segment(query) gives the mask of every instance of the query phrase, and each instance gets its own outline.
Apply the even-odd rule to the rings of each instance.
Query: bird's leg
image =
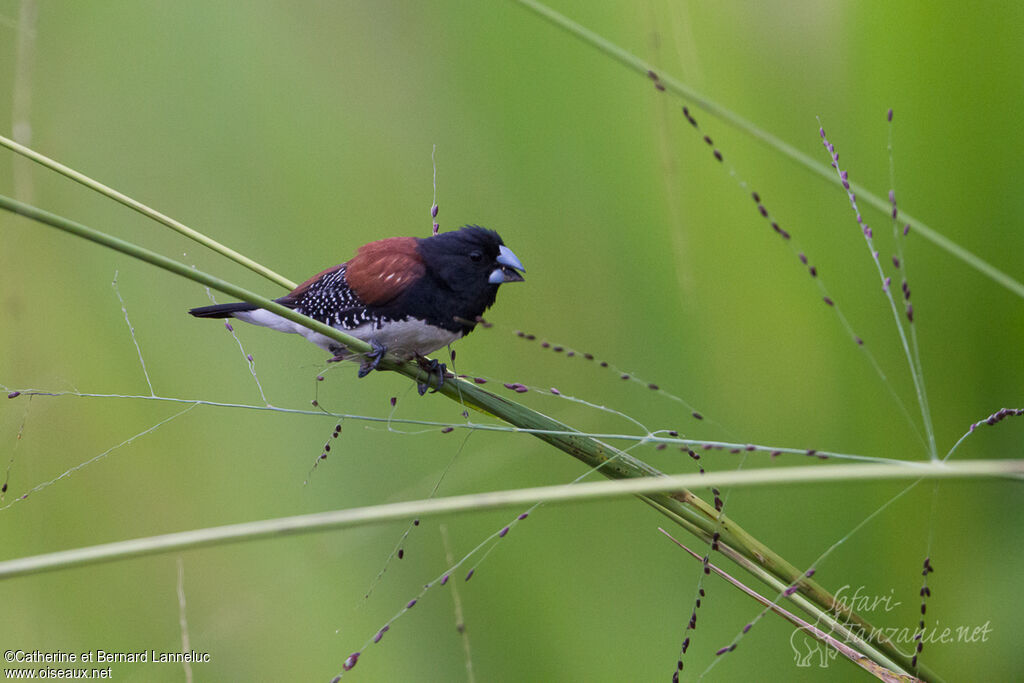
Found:
[[[381,360],[387,352],[387,348],[379,343],[376,339],[371,339],[370,343],[372,348],[370,352],[364,355],[358,373],[359,378],[365,377],[370,372],[377,369]]]
[[[417,353],[416,359],[420,368],[430,374],[436,373],[437,377],[437,386],[433,391],[434,393],[442,387],[444,383],[445,374],[447,371],[446,365],[434,359],[430,359],[418,354]],[[429,387],[429,382],[417,383],[418,392],[421,396],[425,394]]]

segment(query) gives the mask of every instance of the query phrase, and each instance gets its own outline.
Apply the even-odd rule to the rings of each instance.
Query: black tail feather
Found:
[[[244,302],[235,302],[194,308],[187,311],[192,315],[199,318],[228,318],[233,317],[235,313],[240,312],[256,310],[257,306]]]

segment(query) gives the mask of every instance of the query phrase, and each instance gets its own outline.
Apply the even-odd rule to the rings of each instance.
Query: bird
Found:
[[[387,353],[403,361],[416,359],[425,370],[438,373],[438,389],[444,383],[445,366],[425,356],[470,333],[496,298],[498,288],[503,283],[523,281],[524,266],[495,230],[470,225],[424,238],[408,236],[386,238],[362,245],[351,259],[316,274],[276,302],[370,344],[372,351],[361,355],[359,378],[371,373]],[[187,312],[198,318],[230,318],[288,333],[296,333],[332,354],[331,362],[348,359],[354,355],[340,342],[245,301],[192,308]],[[427,384],[419,383],[419,394],[426,393]]]

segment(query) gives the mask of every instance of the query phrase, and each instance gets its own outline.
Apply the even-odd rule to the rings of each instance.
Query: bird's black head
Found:
[[[495,231],[477,226],[468,226],[457,230],[419,240],[418,249],[430,273],[448,288],[456,292],[468,292],[485,289],[489,285],[495,288],[504,282],[523,281],[520,271],[525,270],[513,252],[505,246],[501,238]]]
[[[471,320],[480,315],[494,302],[498,287],[501,283],[523,281],[521,273],[524,269],[516,255],[505,246],[501,238],[495,231],[476,226],[467,226],[456,231],[452,231],[419,240],[417,248],[427,268],[427,277],[434,281],[456,305],[458,316]]]

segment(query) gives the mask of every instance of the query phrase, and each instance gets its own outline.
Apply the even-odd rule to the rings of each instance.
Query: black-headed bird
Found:
[[[372,351],[363,356],[359,374],[361,378],[377,367],[386,353],[403,360],[420,359],[473,331],[485,311],[494,303],[499,285],[523,280],[523,265],[495,231],[476,226],[467,227],[425,238],[393,237],[362,245],[353,258],[315,275],[276,302],[370,344]],[[352,353],[333,339],[244,301],[193,308],[188,313],[200,318],[230,318],[302,336],[334,355],[331,360],[343,360]],[[444,380],[444,368],[435,362],[424,367],[439,371],[439,384]]]

